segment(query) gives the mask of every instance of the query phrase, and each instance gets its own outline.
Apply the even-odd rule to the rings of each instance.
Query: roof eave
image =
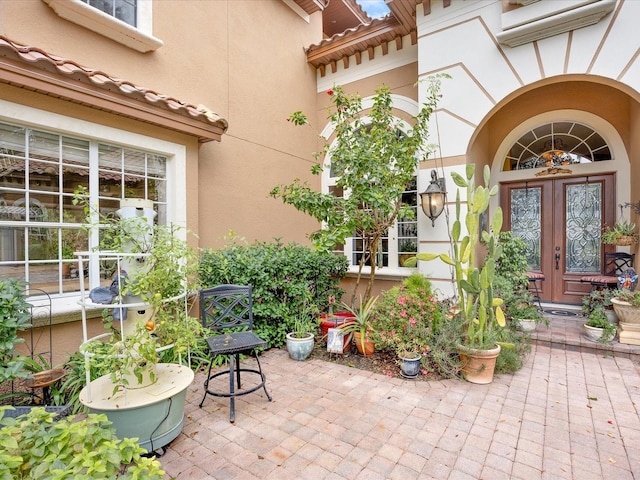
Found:
[[[83,105],[95,109],[197,137],[199,142],[220,141],[228,126],[227,121],[205,107],[188,104],[177,100],[111,77],[99,71],[85,69],[72,62],[55,57],[35,48],[20,46],[0,36],[0,82]]]

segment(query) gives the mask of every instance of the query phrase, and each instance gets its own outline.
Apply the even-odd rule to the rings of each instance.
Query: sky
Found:
[[[371,18],[381,18],[388,14],[389,10],[384,0],[356,0],[359,5],[363,8]]]

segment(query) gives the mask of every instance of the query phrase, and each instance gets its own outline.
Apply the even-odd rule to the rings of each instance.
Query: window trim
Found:
[[[152,35],[152,0],[137,0],[137,27],[134,27],[79,0],[42,0],[52,8],[57,15],[71,22],[96,32],[126,46],[142,53],[154,51],[163,46],[164,42]]]
[[[103,143],[111,143],[138,150],[143,150],[166,156],[167,194],[167,221],[181,227],[177,235],[186,240],[187,215],[186,196],[186,146],[160,139],[74,118],[51,112],[41,110],[0,99],[0,121],[56,133]],[[80,312],[76,301],[79,297],[79,293],[52,295],[53,307],[52,313],[54,316]]]

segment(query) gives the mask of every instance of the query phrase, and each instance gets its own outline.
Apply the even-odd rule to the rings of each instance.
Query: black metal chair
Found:
[[[613,289],[617,287],[618,281],[618,277],[622,275],[628,268],[633,268],[634,264],[635,254],[631,254],[624,252],[605,252],[604,273],[600,274],[583,276],[580,280],[583,283],[591,283],[591,291],[598,289]]]
[[[531,292],[535,301],[538,303],[538,310],[542,312],[541,298],[540,294],[541,290],[541,286],[537,283],[545,280],[545,277],[543,273],[539,272],[528,271],[527,274],[529,282],[529,289]]]
[[[263,388],[268,400],[272,400],[266,388],[266,377],[262,371],[258,355],[257,349],[266,348],[268,343],[253,332],[252,287],[239,285],[220,285],[200,291],[200,304],[202,325],[221,333],[206,339],[210,350],[211,359],[205,383],[205,393],[199,407],[203,406],[207,394],[220,397],[228,397],[230,401],[230,423],[235,422],[235,397],[248,394]],[[219,355],[229,355],[229,370],[211,374],[212,367],[214,358]],[[229,375],[229,391],[217,391],[210,389],[210,382],[215,378],[224,375]],[[241,384],[241,371],[259,375],[260,379],[258,384],[243,390]],[[258,369],[242,368],[240,364],[240,354],[255,354]]]

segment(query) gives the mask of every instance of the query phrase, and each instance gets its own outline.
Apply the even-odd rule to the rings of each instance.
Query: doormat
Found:
[[[551,308],[547,309],[543,309],[543,313],[544,313],[555,316],[572,317],[577,317],[581,315],[581,312],[578,310],[556,309],[554,308]]]

